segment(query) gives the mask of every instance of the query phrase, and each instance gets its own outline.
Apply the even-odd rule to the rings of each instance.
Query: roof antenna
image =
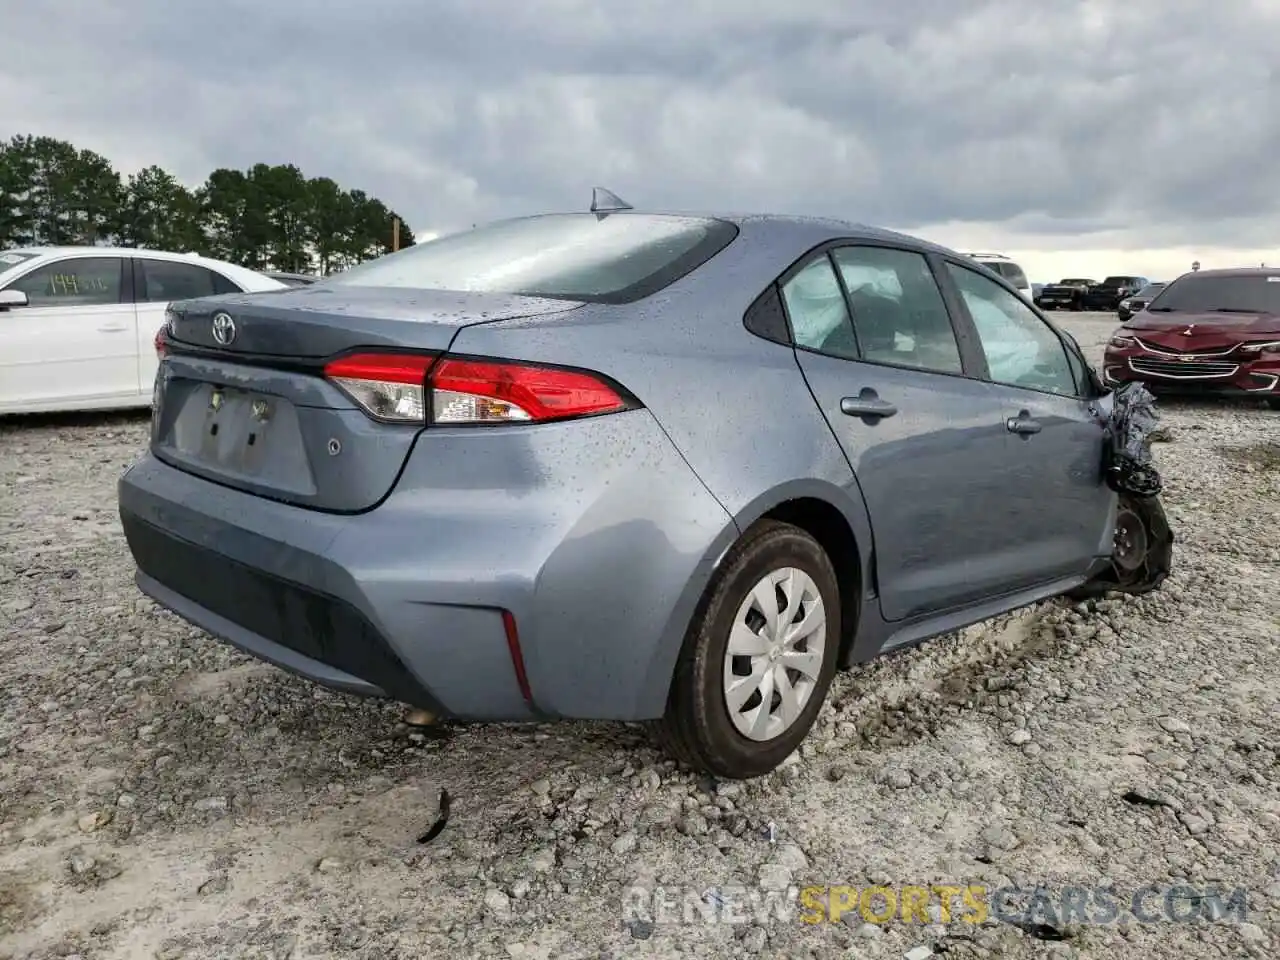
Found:
[[[594,187],[590,213],[604,214],[635,209],[631,205],[612,192],[602,187]]]

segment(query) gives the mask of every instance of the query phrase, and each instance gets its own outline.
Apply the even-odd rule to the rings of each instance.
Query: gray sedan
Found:
[[[765,216],[697,216],[638,212],[608,196],[590,212],[543,215],[490,224],[414,246],[296,290],[205,298],[173,305],[161,338],[150,449],[119,481],[120,512],[142,591],[192,623],[258,657],[338,690],[397,699],[457,721],[656,720],[675,756],[721,777],[753,777],[773,769],[803,741],[838,670],[1054,595],[1087,589],[1152,590],[1160,579],[1146,559],[1160,505],[1119,494],[1105,481],[1107,396],[1076,346],[1001,278],[964,255],[900,234],[836,221]]]

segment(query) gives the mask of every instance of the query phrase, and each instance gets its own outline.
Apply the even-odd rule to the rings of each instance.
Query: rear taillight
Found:
[[[437,358],[433,355],[368,353],[345,357],[327,364],[324,372],[371,416],[388,422],[421,423],[430,422],[445,425],[461,425],[546,422],[616,412],[632,408],[636,404],[603,378],[589,372],[524,363],[483,359]]]
[[[414,354],[389,354],[372,353],[352,355],[331,362],[325,368],[325,375],[342,389],[371,416],[381,420],[408,423],[424,423],[426,407],[426,373],[436,359],[434,355]]]
[[[158,358],[162,359],[165,355],[167,351],[167,346],[165,340],[165,327],[163,326],[157,330],[154,339],[154,348]]]
[[[627,409],[629,404],[618,392],[601,378],[589,373],[527,364],[445,358],[431,372],[432,422],[446,424],[513,422],[535,422],[603,414]]]

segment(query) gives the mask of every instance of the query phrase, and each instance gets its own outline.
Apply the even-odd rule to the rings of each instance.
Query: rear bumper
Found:
[[[449,436],[447,458],[420,441],[391,496],[375,510],[359,515],[334,515],[283,504],[220,486],[144,456],[119,481],[120,513],[142,591],[191,623],[255,656],[337,690],[401,700],[459,720],[515,721],[545,717],[634,720],[660,717],[682,637],[717,557],[736,535],[731,519],[700,483],[646,410],[570,423]],[[523,692],[503,612],[514,621],[529,697]]]

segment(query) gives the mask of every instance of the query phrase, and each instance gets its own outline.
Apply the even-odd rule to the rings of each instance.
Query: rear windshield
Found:
[[[1280,274],[1235,276],[1197,276],[1193,274],[1174,281],[1160,291],[1148,308],[1159,311],[1182,312],[1228,312],[1280,314]]]
[[[590,302],[623,303],[646,297],[675,282],[723,249],[737,235],[737,228],[729,222],[704,218],[623,213],[619,214],[556,214],[502,221],[432,240],[354,267],[329,282],[341,285],[503,293]]]
[[[1014,286],[1021,287],[1027,286],[1027,281],[1025,275],[1018,265],[1009,261],[980,261],[987,268],[1009,280]]]

